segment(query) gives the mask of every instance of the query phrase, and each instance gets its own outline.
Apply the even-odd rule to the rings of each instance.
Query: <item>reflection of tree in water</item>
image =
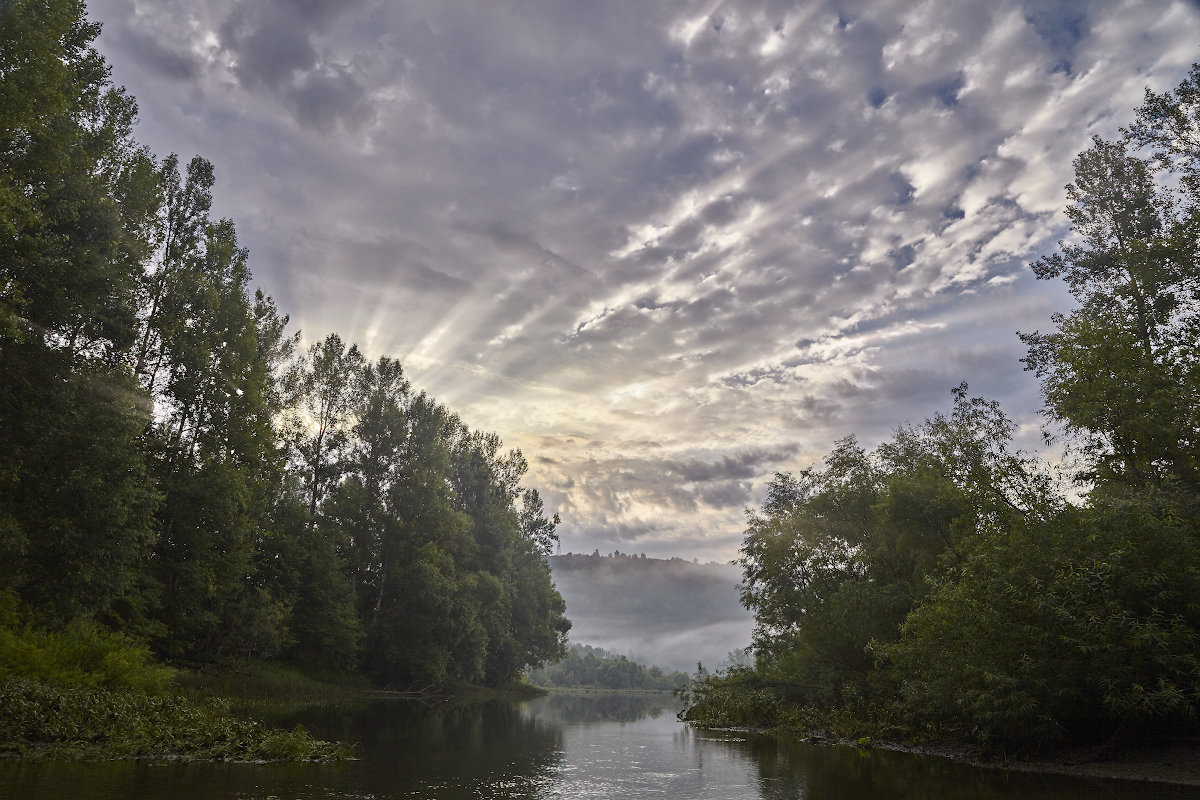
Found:
[[[940,758],[879,750],[860,750],[852,747],[811,745],[765,736],[749,736],[747,743],[736,745],[748,751],[757,767],[759,796],[765,800],[836,797],[848,800],[898,800],[918,797],[930,800],[1046,800],[1062,798],[1086,798],[1090,800],[1149,799],[1164,787],[1145,787],[1122,781],[1103,781],[975,768]]]
[[[359,789],[389,797],[400,787],[435,787],[465,789],[493,784],[502,775],[511,792],[493,796],[523,796],[518,786],[534,787],[544,780],[560,762],[564,744],[561,728],[526,714],[515,704],[497,701],[476,705],[426,705],[399,701],[373,701],[361,707],[311,709],[308,714],[295,720],[321,735],[356,743],[361,760],[357,767]]]
[[[662,693],[555,693],[528,703],[529,710],[537,712],[533,716],[560,723],[618,722],[634,722],[648,717],[657,718],[665,713],[674,714],[677,706],[673,695]]]

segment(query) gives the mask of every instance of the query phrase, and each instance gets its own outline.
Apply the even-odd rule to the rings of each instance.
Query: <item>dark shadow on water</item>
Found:
[[[916,797],[928,800],[1135,800],[1200,798],[1200,788],[1026,773],[979,768],[938,757],[876,749],[812,744],[766,736],[746,735],[744,741],[735,745],[750,754],[758,772],[758,796],[764,800],[837,797],[849,800],[909,800]]]

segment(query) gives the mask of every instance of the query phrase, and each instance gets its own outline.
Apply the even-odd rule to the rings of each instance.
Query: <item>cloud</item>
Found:
[[[683,462],[675,462],[670,465],[669,473],[677,476],[690,483],[699,483],[753,478],[762,474],[763,465],[782,462],[795,453],[795,447],[785,447],[770,451],[743,452],[726,455],[713,462],[705,462],[694,459]]]
[[[233,74],[244,89],[275,94],[282,98],[300,124],[328,131],[336,125],[358,127],[371,118],[372,108],[367,92],[357,76],[352,60],[344,61],[323,35],[339,16],[354,12],[362,3],[326,0],[247,2],[243,0],[233,6],[219,27],[218,40],[230,59]]]
[[[1072,159],[1093,134],[1111,136],[1130,118],[1146,84],[1160,91],[1175,84],[1194,59],[1200,12],[1184,1],[939,4],[913,1],[568,4],[514,0],[483,4],[208,0],[192,3],[92,0],[89,13],[106,23],[99,44],[142,108],[140,135],[158,152],[204,153],[217,166],[216,209],[237,221],[257,278],[308,336],[336,330],[374,355],[399,355],[416,385],[531,457],[530,481],[564,517],[563,538],[581,551],[635,542],[651,555],[726,557],[740,540],[744,506],[758,501],[772,472],[818,461],[838,437],[856,431],[867,444],[949,405],[949,389],[962,381],[1000,400],[1025,431],[1037,431],[1037,383],[1022,371],[1015,331],[1041,328],[1071,301],[1062,288],[1030,279],[1025,263],[1050,250],[1067,229],[1062,209]]]
[[[287,94],[299,122],[326,130],[335,120],[351,127],[356,127],[370,119],[372,111],[366,92],[357,82],[349,70],[343,67],[336,66],[309,72],[292,86]]]
[[[130,58],[142,62],[150,69],[173,80],[186,82],[195,80],[199,77],[202,67],[201,61],[196,54],[189,51],[171,47],[158,39],[140,31],[126,28],[122,30],[123,47],[128,53]]]

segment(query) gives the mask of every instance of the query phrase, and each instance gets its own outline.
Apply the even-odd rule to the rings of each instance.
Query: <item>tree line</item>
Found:
[[[565,658],[558,663],[545,665],[529,673],[528,678],[535,686],[559,688],[593,688],[619,690],[678,690],[684,688],[688,681],[688,674],[676,671],[666,671],[655,665],[647,666],[626,656],[583,644],[573,643],[569,647]]]
[[[739,562],[743,570],[742,601],[755,613],[754,664],[731,669],[694,685],[684,717],[701,724],[750,724],[976,742],[996,749],[1033,749],[1065,741],[1114,741],[1151,731],[1194,731],[1200,700],[1200,378],[1200,69],[1198,64],[1173,92],[1147,93],[1133,123],[1114,142],[1098,138],[1074,161],[1074,179],[1067,189],[1071,237],[1031,266],[1038,279],[1065,281],[1077,305],[1053,317],[1049,331],[1018,334],[1027,349],[1024,366],[1040,379],[1048,434],[1066,446],[1067,462],[1061,470],[1013,448],[1014,425],[996,402],[971,396],[965,384],[954,390],[952,411],[897,429],[889,440],[868,451],[852,435],[840,441],[819,466],[773,478],[761,508],[750,512]]]
[[[0,564],[0,593],[19,601],[22,619],[51,631],[85,620],[148,642],[159,656],[186,664],[281,658],[314,669],[360,671],[381,684],[410,685],[457,680],[498,684],[563,654],[569,624],[545,559],[558,539],[536,490],[521,485],[527,465],[520,451],[505,451],[497,435],[473,431],[449,410],[410,385],[399,362],[386,356],[373,361],[334,333],[305,348],[269,295],[250,289],[249,258],[232,221],[211,215],[214,166],[204,159],[158,158],[132,138],[136,101],[109,79],[109,68],[91,44],[99,32],[79,0],[15,1],[0,8]]]

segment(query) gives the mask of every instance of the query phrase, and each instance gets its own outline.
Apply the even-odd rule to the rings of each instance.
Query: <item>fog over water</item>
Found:
[[[739,568],[728,564],[698,564],[678,559],[644,559],[619,555],[615,557],[570,555],[550,558],[555,581],[567,604],[567,615],[572,621],[571,640],[623,654],[641,662],[694,673],[698,661],[710,669],[726,662],[729,652],[748,646],[754,619],[738,600]]]

